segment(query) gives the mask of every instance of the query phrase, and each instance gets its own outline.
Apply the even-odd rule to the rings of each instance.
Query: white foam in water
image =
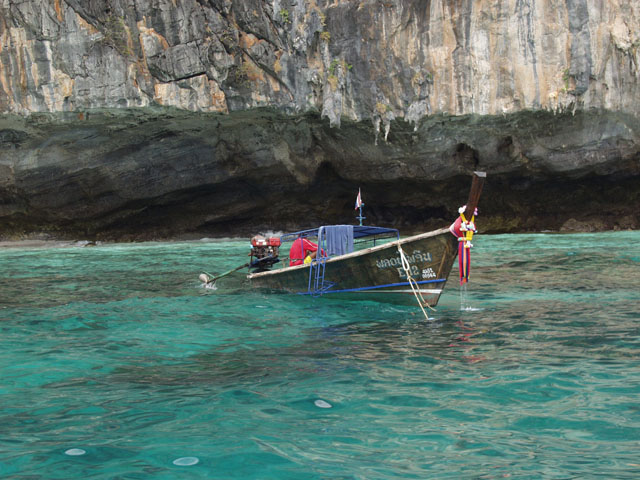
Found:
[[[472,308],[469,304],[467,290],[467,284],[463,284],[460,288],[460,310],[463,311],[468,311],[472,310]]]
[[[460,310],[470,312],[482,311],[482,308],[478,308],[471,306],[469,301],[467,289],[467,284],[462,284],[460,290]]]
[[[69,449],[64,452],[66,455],[73,456],[78,456],[83,455],[87,452],[85,450],[77,448],[71,448],[73,449]]]
[[[320,399],[319,399],[314,402],[314,403],[317,407],[322,408],[332,408],[332,405],[325,401]]]
[[[476,312],[477,311],[481,311],[484,309],[480,308],[476,308],[468,306],[464,308],[461,308],[461,310],[466,311]]]
[[[182,458],[175,459],[173,462],[174,465],[181,466],[190,466],[195,465],[199,463],[199,459],[196,457],[180,457]]]
[[[203,284],[204,288],[207,289],[213,290],[217,290],[218,288],[215,283],[207,283]]]

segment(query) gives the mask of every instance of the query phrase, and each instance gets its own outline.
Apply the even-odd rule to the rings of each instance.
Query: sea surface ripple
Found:
[[[640,479],[640,231],[569,235],[549,234],[478,236],[472,254],[471,283],[465,291],[456,284],[454,272],[431,322],[424,319],[418,307],[400,307],[372,301],[342,301],[244,292],[241,275],[220,282],[218,290],[203,290],[197,278],[202,270],[219,273],[247,261],[248,242],[239,240],[103,245],[90,248],[7,248],[0,250],[0,430],[0,477],[4,479],[231,479],[347,479],[504,478],[535,479]]]

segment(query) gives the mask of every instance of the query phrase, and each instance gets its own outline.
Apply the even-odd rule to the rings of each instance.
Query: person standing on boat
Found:
[[[309,261],[314,259],[317,254],[318,246],[316,243],[312,242],[306,238],[300,237],[294,241],[289,252],[290,266],[300,265],[309,262],[305,260],[309,257]]]

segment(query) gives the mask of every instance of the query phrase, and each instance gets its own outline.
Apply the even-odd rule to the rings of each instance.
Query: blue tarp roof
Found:
[[[399,231],[396,229],[372,226],[353,226],[354,239],[378,235],[396,235],[399,239]],[[319,228],[312,229],[282,234],[280,238],[282,242],[292,241],[300,237],[312,237],[318,235]]]

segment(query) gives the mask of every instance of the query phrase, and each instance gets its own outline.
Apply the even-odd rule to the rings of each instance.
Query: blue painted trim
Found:
[[[401,283],[387,284],[375,286],[354,288],[353,289],[333,290],[328,290],[320,292],[298,292],[297,295],[314,295],[328,293],[342,293],[363,291],[374,290],[382,288],[394,287],[403,286],[410,286],[409,282],[403,282]],[[437,279],[435,280],[427,280],[415,282],[420,285],[435,283],[442,283],[446,282],[446,279]]]

